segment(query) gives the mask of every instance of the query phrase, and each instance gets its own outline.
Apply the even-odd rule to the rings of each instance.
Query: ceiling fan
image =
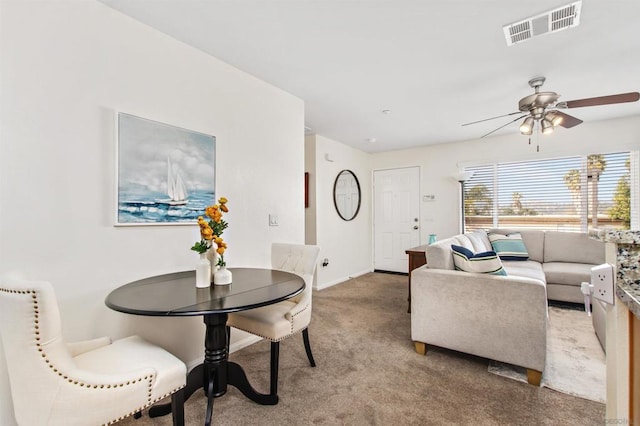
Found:
[[[528,81],[529,85],[536,92],[519,100],[518,106],[519,110],[511,113],[463,124],[462,127],[508,116],[519,115],[515,119],[481,136],[483,138],[519,120],[524,118],[520,126],[520,132],[524,135],[531,135],[537,122],[542,133],[547,134],[553,132],[555,126],[570,128],[582,124],[581,120],[559,110],[621,103],[634,102],[640,100],[640,93],[634,92],[575,100],[571,101],[558,102],[560,95],[552,91],[545,92],[539,91],[545,81],[545,77],[535,77]]]

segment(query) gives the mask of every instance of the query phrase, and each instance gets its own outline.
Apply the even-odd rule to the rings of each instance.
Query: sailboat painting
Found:
[[[185,186],[184,181],[180,172],[175,170],[171,167],[170,158],[167,158],[167,164],[168,168],[167,175],[167,194],[169,198],[162,201],[173,206],[180,205],[185,205],[188,203],[186,187]]]
[[[204,209],[215,202],[215,137],[124,113],[117,112],[117,207],[116,226],[139,225],[165,225],[184,224],[193,225]]]

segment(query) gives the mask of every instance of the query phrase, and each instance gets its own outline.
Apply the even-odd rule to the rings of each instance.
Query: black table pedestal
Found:
[[[203,389],[207,398],[207,407],[205,421],[205,425],[210,425],[213,411],[213,399],[224,395],[227,391],[227,385],[234,385],[244,396],[261,405],[276,405],[278,401],[278,395],[263,394],[259,393],[251,386],[245,373],[241,366],[236,363],[228,361],[228,336],[226,326],[228,315],[227,313],[204,315],[204,321],[206,326],[204,362],[193,369],[188,374],[184,392],[185,402],[197,389]],[[171,404],[164,404],[151,407],[149,411],[149,417],[157,417],[171,413]]]

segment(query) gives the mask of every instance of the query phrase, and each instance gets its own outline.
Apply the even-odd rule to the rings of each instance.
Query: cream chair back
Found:
[[[310,304],[311,300],[314,275],[319,260],[320,250],[320,246],[311,245],[280,243],[273,243],[271,250],[271,261],[273,269],[281,270],[294,273],[300,276],[304,279],[306,286],[304,292],[290,300],[300,304]]]
[[[73,360],[61,335],[60,317],[56,297],[49,282],[40,282],[12,280],[8,285],[0,284],[0,328],[13,398],[15,415],[18,424],[32,424],[37,419],[46,419],[48,413],[52,410],[60,380],[60,372],[72,372],[75,368]],[[33,405],[35,400],[38,404],[37,411]],[[34,418],[36,412],[40,413]]]
[[[147,342],[135,335],[112,342],[106,337],[68,344],[62,337],[60,316],[54,289],[48,282],[7,279],[0,283],[0,330],[12,395],[15,419],[19,425],[31,425],[110,424],[136,413],[171,394],[174,426],[183,424],[183,407],[186,366],[182,361],[163,349]]]

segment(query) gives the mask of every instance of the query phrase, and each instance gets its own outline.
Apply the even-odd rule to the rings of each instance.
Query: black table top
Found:
[[[136,281],[122,286],[112,291],[105,300],[106,305],[113,310],[130,314],[150,316],[190,316],[236,312],[276,303],[301,293],[305,287],[304,280],[298,275],[278,270],[247,268],[229,268],[233,275],[233,282],[228,285],[212,285],[207,288],[196,288],[195,271],[187,271],[156,276]]]

